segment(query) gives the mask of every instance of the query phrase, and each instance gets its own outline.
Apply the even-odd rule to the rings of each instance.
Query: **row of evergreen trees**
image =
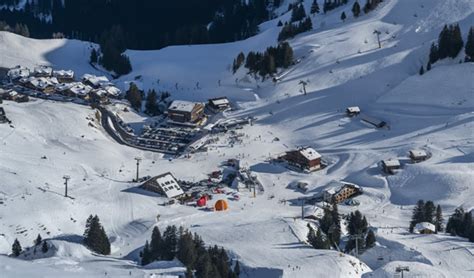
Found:
[[[289,23],[285,23],[278,36],[278,41],[288,40],[286,39],[292,38],[298,34],[311,30],[313,28],[311,19],[308,17],[303,20],[295,24],[293,23],[287,24]]]
[[[31,35],[36,38],[49,38],[52,33],[59,32],[70,38],[99,42],[104,30],[109,30],[114,26],[121,26],[127,49],[155,49],[174,44],[190,44],[228,42],[246,38],[255,34],[258,30],[258,24],[270,18],[269,5],[268,0],[184,0],[166,1],[144,0],[89,0],[85,1],[69,0],[28,0],[22,9],[4,9],[0,11],[0,17],[12,26],[18,23],[26,24],[30,29]],[[0,0],[0,4],[16,5],[15,0]],[[273,7],[279,6],[279,1],[274,1]],[[51,20],[40,20],[49,16]]]
[[[126,74],[132,71],[131,63],[130,62],[129,57],[122,53],[126,50],[126,43],[124,35],[122,30],[120,26],[114,26],[109,30],[103,32],[100,38],[100,50],[97,50],[94,48],[91,50],[90,61],[93,64],[97,63],[103,66],[107,70],[115,72],[118,76]]]
[[[140,254],[141,258],[141,264],[146,265],[154,261],[161,260],[172,260],[176,258],[185,266],[187,270],[186,277],[207,278],[221,277],[222,278],[232,278],[240,276],[240,266],[238,260],[232,269],[227,252],[222,248],[215,246],[206,248],[203,241],[199,235],[193,234],[188,230],[181,227],[177,228],[175,225],[167,226],[162,235],[158,227],[154,227],[152,233],[150,242],[146,241],[145,245]]]
[[[0,21],[0,31],[6,31],[18,34],[19,35],[26,37],[30,37],[30,34],[29,29],[27,25],[22,23],[16,23],[14,27],[12,27],[9,25],[4,21]]]
[[[465,62],[474,62],[474,27],[471,27],[468,33],[467,40],[465,45],[462,37],[462,33],[459,24],[453,25],[445,25],[438,38],[438,42],[436,43],[433,42],[430,48],[429,58],[428,62],[426,66],[426,71],[431,70],[433,64],[440,60],[447,58],[456,58],[464,46],[465,52]],[[425,72],[425,68],[422,65],[418,73],[422,76]]]
[[[455,211],[450,217],[447,224],[446,228],[446,232],[447,232],[454,236],[458,236],[468,238],[470,242],[474,242],[474,225],[473,216],[471,212],[465,212],[463,208],[459,206]]]
[[[307,236],[308,243],[317,249],[329,249],[334,248],[339,250],[339,246],[341,239],[341,221],[337,206],[335,203],[331,208],[327,207],[324,210],[324,214],[322,218],[319,222],[319,227],[316,231],[308,222],[308,228],[309,230]],[[348,216],[349,218],[347,224],[347,229],[349,233],[349,239],[345,247],[345,251],[349,252],[356,247],[356,240],[360,251],[375,246],[375,242],[376,240],[374,232],[368,228],[368,223],[366,217],[364,216],[358,210]]]
[[[428,222],[435,225],[435,233],[442,232],[444,228],[443,225],[443,221],[442,210],[440,205],[435,206],[435,204],[431,201],[419,200],[415,206],[413,210],[412,219],[410,223],[409,230],[412,234],[416,225],[417,224],[423,222]]]
[[[145,99],[144,95],[144,92],[139,89],[136,84],[132,82],[129,87],[125,95],[125,99],[129,100],[131,107],[140,112],[142,109],[142,104],[144,99],[145,101],[145,110],[144,112],[150,116],[156,116],[161,114],[162,112],[160,108],[158,103],[171,95],[167,92],[160,92],[159,97],[157,92],[153,89],[150,89],[147,93]]]
[[[287,68],[293,64],[293,51],[290,45],[286,42],[282,42],[276,47],[268,47],[264,53],[254,52],[250,51],[247,55],[245,63],[245,67],[249,69],[250,73],[258,74],[264,79],[267,75],[271,75],[277,72],[277,68]]]
[[[340,6],[344,5],[348,3],[348,0],[324,0],[323,7],[323,12],[326,13],[331,10],[335,9]]]
[[[102,225],[101,224],[99,219],[97,215],[94,216],[90,215],[87,220],[86,223],[83,242],[86,247],[95,252],[99,254],[105,255],[109,255],[111,250],[110,247],[110,243],[108,238]]]
[[[49,249],[49,246],[46,240],[43,240],[40,234],[38,234],[38,235],[34,242],[34,248],[33,252],[36,253],[37,247],[41,246],[41,249],[40,249],[42,253],[47,253]],[[21,253],[23,250],[21,245],[18,239],[15,239],[13,244],[12,245],[12,256],[14,257],[18,257]]]

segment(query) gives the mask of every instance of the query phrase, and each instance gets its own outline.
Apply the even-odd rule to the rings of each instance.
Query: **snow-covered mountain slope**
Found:
[[[256,82],[241,69],[233,76],[229,66],[239,52],[260,51],[277,43],[278,19],[288,19],[288,14],[263,24],[259,35],[240,42],[216,45],[173,46],[157,51],[127,51],[135,71],[115,81],[122,87],[136,77],[142,87],[170,91],[173,97],[195,100],[224,95],[238,101],[242,109],[227,115],[253,115],[259,118],[258,123],[243,130],[249,136],[231,148],[222,141],[208,152],[170,161],[158,154],[143,152],[116,144],[100,127],[94,110],[82,106],[39,100],[25,104],[7,102],[3,105],[14,126],[0,125],[0,193],[3,203],[0,207],[0,253],[8,253],[14,239],[19,238],[23,245],[29,246],[38,233],[52,239],[58,251],[50,258],[26,261],[0,257],[0,264],[9,277],[29,277],[32,267],[45,275],[103,277],[105,269],[109,274],[138,277],[162,271],[137,267],[138,251],[157,224],[162,230],[169,224],[183,225],[202,235],[206,243],[222,245],[245,265],[248,277],[327,277],[386,277],[391,277],[397,265],[409,265],[414,274],[436,277],[471,277],[474,245],[463,239],[440,235],[412,235],[406,233],[412,208],[418,199],[432,200],[442,205],[447,217],[456,206],[473,207],[474,153],[474,64],[458,64],[459,59],[441,61],[421,77],[417,74],[420,66],[426,64],[430,43],[436,40],[443,24],[459,22],[465,38],[469,26],[474,25],[474,3],[469,0],[386,0],[374,11],[355,20],[349,12],[353,2],[328,13],[312,17],[314,30],[300,35],[290,41],[299,63],[280,74],[280,82]],[[304,245],[305,222],[293,219],[300,215],[300,207],[280,202],[314,194],[332,180],[341,179],[359,184],[365,188],[358,207],[341,206],[339,210],[345,213],[359,209],[377,231],[378,246],[362,255],[361,260],[332,251],[318,251]],[[134,156],[144,157],[141,168],[144,175],[154,175],[169,171],[182,180],[199,180],[217,168],[223,160],[237,157],[259,176],[266,192],[254,199],[246,195],[239,201],[230,201],[231,210],[224,213],[204,212],[188,206],[157,206],[163,199],[148,195],[129,182],[134,176]],[[30,66],[47,63],[59,68],[72,69],[78,74],[97,72],[87,63],[90,43],[67,40],[31,40],[0,31],[0,67],[10,67],[19,64]],[[295,173],[264,161],[269,157],[301,145],[310,145],[316,148],[330,164],[325,170],[311,174]],[[91,213],[99,215],[112,241],[112,255],[106,258],[94,256],[77,243],[83,231],[86,218]],[[390,128],[378,130],[369,127],[356,118],[344,118],[344,108],[359,105],[363,113],[386,121]],[[395,176],[382,175],[377,164],[382,159],[399,157],[404,168]],[[406,164],[407,151],[414,148],[424,148],[433,155],[429,160],[419,164]],[[288,183],[305,179],[311,186],[306,194],[287,188]],[[62,175],[71,175],[70,195],[75,199],[62,198]],[[299,91],[301,80],[309,81],[306,96]],[[381,30],[382,48],[378,49],[374,29]],[[339,15],[344,10],[350,17],[341,23]],[[134,122],[146,121],[141,115],[133,115]],[[308,11],[311,0],[305,2]]]

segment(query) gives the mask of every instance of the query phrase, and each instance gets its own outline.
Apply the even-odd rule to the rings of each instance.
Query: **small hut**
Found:
[[[435,224],[434,226],[432,223],[426,222],[420,222],[422,223],[417,223],[415,227],[415,231],[420,234],[432,234],[436,232]]]

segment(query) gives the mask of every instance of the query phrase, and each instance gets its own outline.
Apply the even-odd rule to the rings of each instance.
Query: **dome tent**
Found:
[[[224,211],[228,209],[229,207],[227,201],[223,199],[218,200],[215,204],[214,207],[214,209],[217,211]]]

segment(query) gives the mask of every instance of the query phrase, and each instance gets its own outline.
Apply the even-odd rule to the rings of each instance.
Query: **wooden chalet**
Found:
[[[74,72],[71,70],[57,70],[53,71],[53,76],[61,83],[69,83],[74,82]]]
[[[181,123],[194,123],[200,120],[204,115],[204,105],[201,103],[195,103],[186,101],[176,100],[171,103],[171,104],[168,108],[168,116],[170,120]]]
[[[207,105],[210,110],[215,113],[221,112],[231,108],[230,103],[230,102],[227,97],[221,97],[217,98],[209,99]]]
[[[422,150],[410,150],[409,152],[409,156],[412,162],[415,163],[427,160],[429,157],[428,153],[426,151]]]
[[[346,112],[347,116],[352,117],[359,115],[361,111],[359,107],[357,106],[351,106],[353,107],[348,107],[346,108]]]
[[[358,195],[362,193],[362,188],[358,185],[346,182],[333,182],[328,186],[330,187],[323,192],[323,201],[333,204],[338,204],[350,198]]]
[[[313,171],[317,170],[321,168],[321,156],[315,149],[308,147],[304,147],[306,148],[301,148],[297,150],[287,151],[283,158],[283,159],[287,161],[289,165],[295,166],[303,170]]]
[[[185,194],[175,177],[169,172],[163,174],[156,176],[144,182],[141,186],[143,189],[158,193],[167,197],[168,198],[177,198]]]
[[[384,172],[388,174],[395,174],[395,171],[401,168],[401,165],[399,160],[395,159],[389,159],[381,161],[381,164]]]

